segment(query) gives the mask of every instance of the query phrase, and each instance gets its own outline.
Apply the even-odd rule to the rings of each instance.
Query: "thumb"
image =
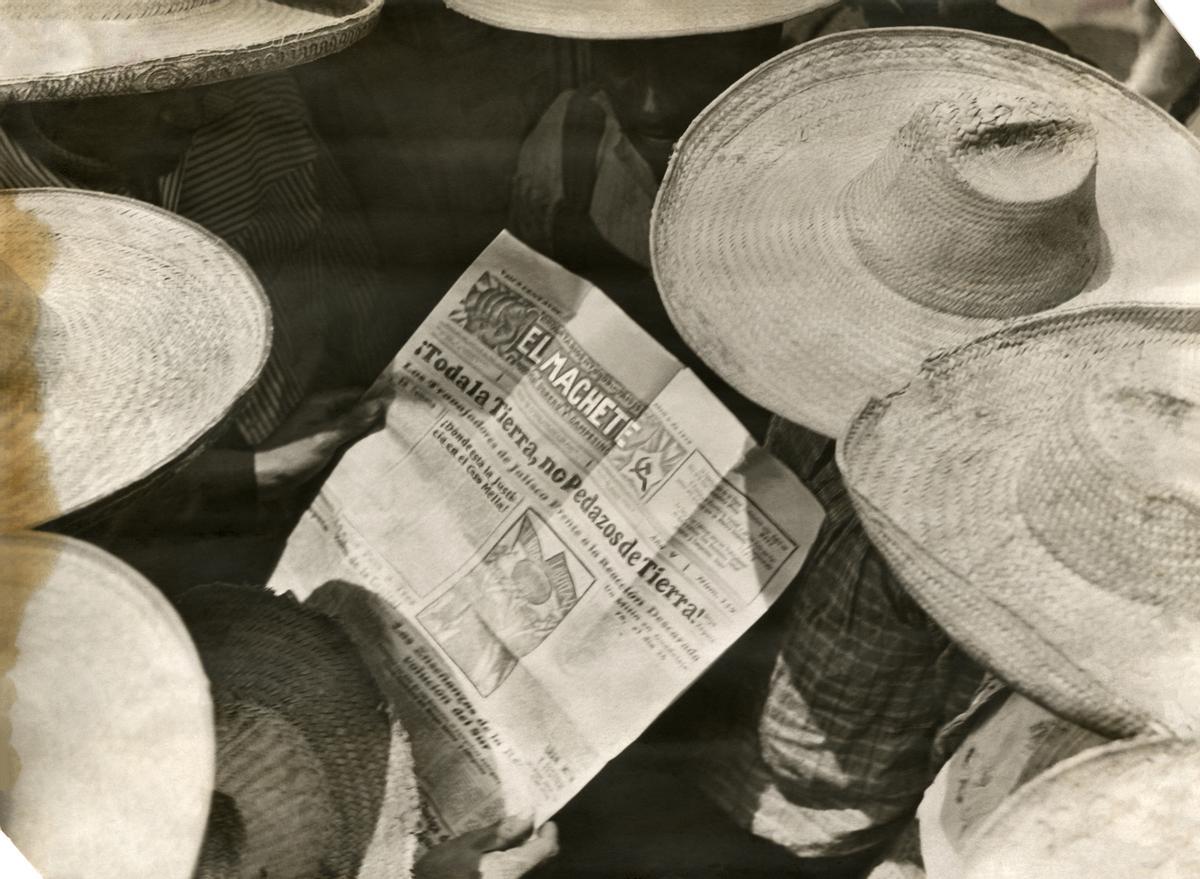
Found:
[[[480,879],[517,879],[558,853],[558,838],[556,825],[551,822],[547,822],[525,842],[518,847],[500,851],[493,851],[486,854],[480,860]]]
[[[462,834],[460,838],[464,843],[479,852],[488,852],[509,847],[528,837],[532,829],[532,819],[528,814],[508,817],[489,826]]]

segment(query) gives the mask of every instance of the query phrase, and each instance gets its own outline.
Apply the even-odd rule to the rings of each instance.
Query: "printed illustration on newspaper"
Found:
[[[548,818],[636,737],[760,616],[797,573],[821,523],[821,509],[792,473],[762,450],[707,389],[597,289],[502,233],[473,264],[394,359],[373,392],[389,394],[386,427],[349,449],[292,535],[271,584],[337,616],[358,644],[411,737],[431,841],[522,811]]]

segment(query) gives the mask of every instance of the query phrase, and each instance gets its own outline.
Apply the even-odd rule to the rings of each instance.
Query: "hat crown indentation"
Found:
[[[1027,461],[1018,486],[1018,503],[1025,523],[1055,558],[1079,575],[1114,594],[1200,618],[1200,381],[1187,386],[1180,375],[1162,375],[1156,380],[1091,383],[1072,397],[1062,415]]]
[[[977,318],[1009,318],[1057,307],[1083,290],[1101,262],[1102,238],[1095,198],[1096,134],[1092,125],[1045,101],[1025,99],[986,103],[972,97],[926,103],[901,127],[877,159],[847,187],[842,196],[842,211],[852,244],[863,264],[891,290],[927,308]]]

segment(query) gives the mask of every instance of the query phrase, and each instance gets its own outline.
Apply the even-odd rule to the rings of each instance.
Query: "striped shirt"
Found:
[[[106,189],[118,195],[141,196],[200,225],[227,241],[246,258],[262,283],[272,307],[274,328],[272,352],[261,378],[240,405],[235,422],[245,441],[256,445],[268,437],[301,399],[315,390],[370,382],[393,352],[394,341],[376,312],[381,294],[375,251],[347,185],[315,133],[297,86],[288,74],[272,74],[215,85],[204,91],[205,123],[194,132],[176,167],[156,180],[152,194],[117,185]],[[27,108],[18,106],[7,109],[0,123],[0,188],[51,187],[87,188],[76,171],[90,160],[71,156],[39,133]]]

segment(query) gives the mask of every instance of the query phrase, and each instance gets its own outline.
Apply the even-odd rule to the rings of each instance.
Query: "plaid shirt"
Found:
[[[767,448],[797,473],[826,509],[827,516],[807,562],[784,600],[789,602],[771,673],[739,709],[735,729],[722,729],[704,746],[698,782],[738,823],[806,858],[846,855],[882,846],[902,830],[955,738],[956,718],[982,697],[983,670],[959,651],[899,585],[858,521],[835,464],[832,441],[776,417],[768,434]]]

